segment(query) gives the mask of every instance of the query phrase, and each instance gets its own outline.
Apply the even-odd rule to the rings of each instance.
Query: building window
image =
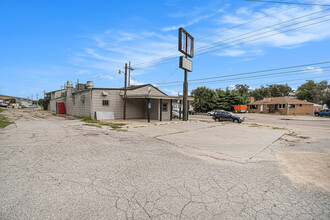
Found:
[[[279,104],[279,108],[282,109],[286,108],[285,107],[285,104]]]
[[[296,107],[296,105],[294,104],[289,104],[289,109],[295,109]]]
[[[168,110],[168,103],[162,103],[162,110],[163,112],[167,112]]]
[[[109,106],[109,100],[102,100],[102,105],[105,106]]]
[[[257,105],[250,105],[250,109],[257,109]]]
[[[302,104],[299,104],[299,107],[302,107]]]

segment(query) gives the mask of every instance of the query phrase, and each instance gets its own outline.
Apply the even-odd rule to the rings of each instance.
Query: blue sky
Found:
[[[115,1],[99,0],[55,1],[33,0],[29,1],[4,0],[0,2],[0,93],[22,97],[42,95],[43,90],[50,91],[59,89],[67,80],[85,82],[92,79],[96,87],[123,87],[123,76],[118,74],[118,70],[124,67],[125,62],[131,61],[136,70],[132,72],[132,84],[154,83],[171,96],[183,90],[181,85],[167,85],[159,83],[183,80],[183,70],[178,69],[178,57],[168,63],[159,65],[140,65],[142,63],[177,54],[177,29],[182,26],[197,39],[194,46],[197,48],[223,41],[228,48],[216,47],[217,51],[193,57],[193,72],[189,73],[188,80],[255,71],[290,66],[330,61],[330,21],[283,33],[279,31],[314,23],[329,19],[330,10],[324,11],[330,7],[308,6],[301,6],[248,2],[241,0],[184,1],[180,0],[156,1]],[[246,78],[202,84],[191,83],[189,87],[190,91],[200,85],[216,88],[231,88],[236,84],[247,84],[254,88],[273,82],[286,81],[294,88],[307,78],[319,81],[325,79],[330,80],[330,73],[326,67],[330,64],[301,67],[302,72],[285,76],[274,75],[266,78],[252,79]],[[244,34],[279,23],[283,23],[249,35]],[[230,30],[224,30],[251,20],[257,20]],[[250,41],[270,34],[276,34],[259,40]],[[313,1],[328,4],[329,0]],[[236,41],[227,40],[241,35]],[[252,41],[236,46],[236,43]],[[286,22],[299,17],[303,18]]]

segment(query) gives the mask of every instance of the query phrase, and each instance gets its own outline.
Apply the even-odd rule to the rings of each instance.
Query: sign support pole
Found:
[[[187,103],[188,93],[188,89],[187,74],[187,70],[184,70],[184,75],[183,92],[183,121],[188,121],[188,108]]]
[[[183,121],[188,121],[188,112],[187,105],[188,89],[187,75],[187,71],[185,68],[184,71],[184,77],[183,94]],[[188,35],[185,35],[186,39],[185,40],[185,48],[188,48]],[[185,58],[187,58],[187,55],[185,55]]]
[[[188,81],[187,79],[188,71],[191,72],[192,70],[192,63],[187,57],[193,58],[194,52],[194,38],[186,31],[181,27],[182,28],[179,28],[178,46],[178,50],[185,55],[185,57],[181,56],[180,58],[179,67],[183,69],[184,69],[184,73],[183,92],[183,121],[188,121],[189,106],[188,103]],[[189,46],[188,44],[189,41]]]

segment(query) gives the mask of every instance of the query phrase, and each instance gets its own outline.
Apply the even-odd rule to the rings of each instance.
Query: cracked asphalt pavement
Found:
[[[293,168],[287,166],[291,161],[282,162],[286,157],[277,157],[287,153],[316,152],[329,158],[329,140],[326,134],[329,130],[329,124],[323,124],[327,130],[322,137],[315,135],[317,139],[310,142],[296,140],[299,135],[314,135],[303,129],[290,130],[296,134],[280,140],[259,155],[259,159],[246,162],[216,159],[212,160],[196,156],[194,151],[188,153],[186,148],[184,152],[175,144],[170,142],[131,131],[127,132],[116,131],[104,126],[101,128],[86,126],[80,121],[56,117],[46,112],[14,109],[2,112],[16,122],[0,131],[0,219],[330,219],[330,192],[327,185],[329,174],[325,173],[325,184],[320,187],[312,185],[304,185],[304,179],[292,179]],[[320,167],[314,164],[315,171]],[[329,167],[325,167],[325,172],[329,171]]]

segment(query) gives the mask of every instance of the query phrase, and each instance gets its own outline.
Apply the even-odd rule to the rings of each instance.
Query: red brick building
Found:
[[[297,99],[286,97],[273,97],[265,98],[262,100],[256,101],[255,102],[253,97],[251,97],[250,102],[248,105],[248,112],[251,113],[275,113],[283,115],[313,115],[314,113],[314,103],[303,101]]]

